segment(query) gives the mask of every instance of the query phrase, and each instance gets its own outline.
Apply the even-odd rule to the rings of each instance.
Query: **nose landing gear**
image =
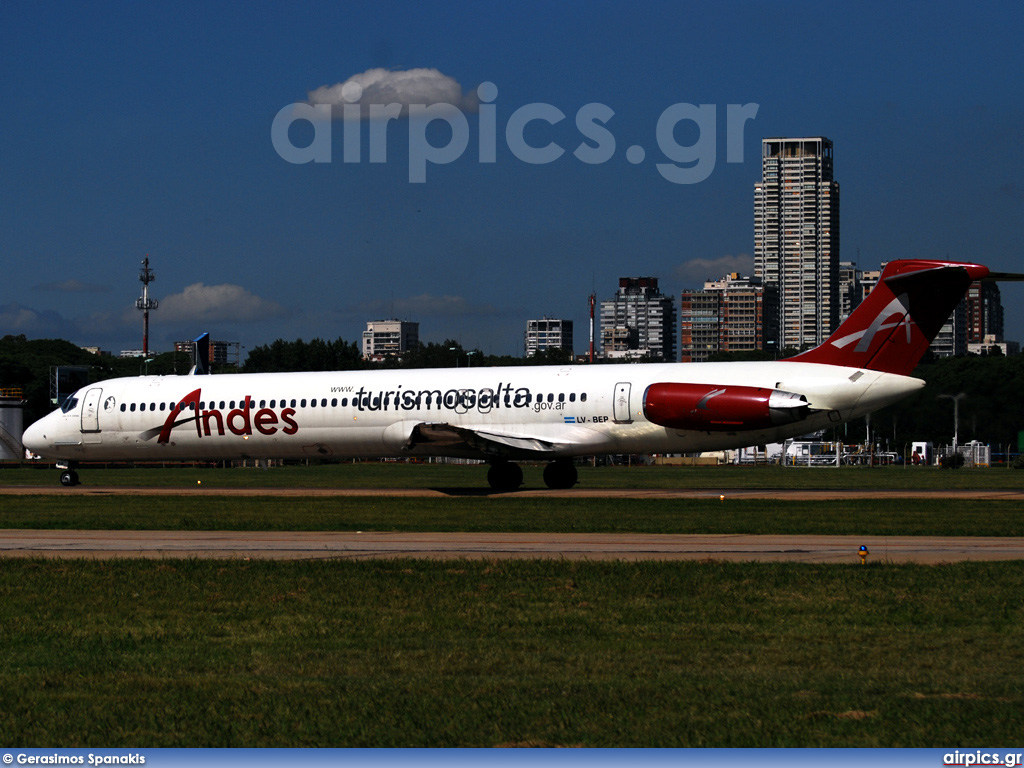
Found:
[[[62,470],[60,476],[60,481],[62,485],[67,487],[76,486],[80,484],[79,476],[73,465],[69,464],[65,465],[58,464],[58,468]]]

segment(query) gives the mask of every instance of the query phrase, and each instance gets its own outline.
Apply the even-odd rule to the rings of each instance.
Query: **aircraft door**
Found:
[[[100,401],[102,393],[102,388],[95,387],[88,390],[83,399],[81,418],[81,431],[84,433],[96,433],[100,431],[99,419]]]
[[[617,423],[632,423],[630,399],[631,387],[631,382],[620,382],[615,385],[615,389],[613,401],[613,420]]]

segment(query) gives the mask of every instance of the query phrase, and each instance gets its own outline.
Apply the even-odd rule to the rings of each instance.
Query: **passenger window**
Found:
[[[332,398],[331,405],[331,407],[336,407],[338,406],[338,402],[337,398]]]
[[[133,402],[130,406],[130,410],[131,412],[135,412],[136,410],[136,404],[134,403]]]
[[[560,403],[564,403],[565,399],[565,394],[563,393],[559,393],[558,398],[558,402]]]
[[[554,393],[548,393],[547,396],[547,402],[551,404],[554,400]]]
[[[310,406],[314,408],[317,406],[317,401],[316,399],[312,399],[310,402]]]
[[[585,393],[581,393],[580,397],[580,401],[582,402],[586,402],[587,398],[587,394]]]
[[[574,393],[570,393],[569,396],[569,402],[575,402],[576,398],[576,394]]]
[[[300,407],[306,408],[306,403],[307,403],[306,399],[301,399],[300,403]]]

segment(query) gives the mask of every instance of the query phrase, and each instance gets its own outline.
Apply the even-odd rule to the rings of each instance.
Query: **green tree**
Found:
[[[308,371],[354,370],[364,367],[361,354],[355,343],[346,342],[341,338],[329,342],[315,337],[308,343],[300,339],[294,341],[276,340],[269,345],[257,346],[250,350],[243,369],[246,373]]]

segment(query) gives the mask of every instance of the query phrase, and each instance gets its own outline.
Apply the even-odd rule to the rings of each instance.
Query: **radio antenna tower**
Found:
[[[595,312],[596,294],[592,293],[588,298],[589,304],[589,318],[590,332],[589,355],[589,362],[594,363],[594,347],[595,325]]]
[[[149,267],[149,260],[148,256],[143,260],[139,278],[143,285],[143,290],[142,297],[136,300],[136,308],[143,311],[143,357],[148,357],[149,312],[158,308],[158,301],[154,299],[150,299],[148,293],[148,286],[155,278],[152,271]]]

